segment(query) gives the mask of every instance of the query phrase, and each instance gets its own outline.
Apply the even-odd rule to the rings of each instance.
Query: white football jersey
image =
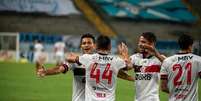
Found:
[[[85,67],[84,69],[83,65],[77,65],[76,63],[72,64],[71,64],[66,61],[65,61],[62,63],[68,66],[68,68],[62,73],[66,73],[69,69],[70,70],[72,71],[74,76],[73,77],[73,82],[72,87],[73,85],[72,94],[73,92],[72,97],[72,101],[85,101]]]
[[[71,70],[72,70],[74,75],[73,82],[73,90],[72,101],[85,101],[85,67],[84,69],[82,65],[80,66],[79,66],[75,64],[73,66],[72,64]]]
[[[54,46],[56,52],[55,53],[55,58],[57,62],[61,62],[64,61],[64,57],[65,53],[64,54],[65,48],[65,43],[63,42],[56,42]]]
[[[54,47],[56,50],[56,55],[61,55],[59,54],[63,55],[65,50],[65,43],[63,42],[58,42],[56,43],[55,43]]]
[[[40,43],[36,43],[34,46],[35,52],[42,52],[42,51],[44,48],[42,44]]]
[[[34,46],[34,51],[35,49],[34,54],[34,62],[36,62],[38,60],[42,53],[42,51],[44,48],[42,44],[40,43],[36,43]]]
[[[168,81],[168,86],[167,84],[170,93],[169,96],[169,101],[198,101],[198,79],[199,75],[197,74],[201,73],[201,57],[198,56],[191,53],[187,53],[189,54],[177,54],[165,59],[162,65],[161,71],[161,75],[163,79],[167,79]]]
[[[161,63],[158,58],[154,57],[156,56],[151,56],[147,58],[143,58],[142,54],[138,53],[135,54],[131,56],[130,56],[132,64],[134,65],[135,77],[135,81],[136,91],[135,101],[159,101],[159,87],[160,73],[160,69]]]
[[[116,81],[117,75],[119,70],[124,67],[126,66],[124,61],[118,57],[113,55],[103,55],[97,53],[95,54],[86,54],[82,56],[79,57],[79,62],[85,66],[86,70],[86,77],[85,96],[85,101],[115,101],[115,97]]]

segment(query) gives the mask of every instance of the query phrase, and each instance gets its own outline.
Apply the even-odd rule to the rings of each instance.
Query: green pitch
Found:
[[[4,63],[0,62],[0,101],[71,101],[72,92],[72,74],[73,73],[69,72],[66,74],[62,74],[53,76],[49,76],[44,78],[37,78],[35,74],[35,69],[34,64],[29,64],[9,63]],[[134,95],[134,87],[133,82],[126,81],[122,80],[119,79],[118,81],[116,95],[116,101],[133,101]],[[167,94],[160,92],[160,95],[161,101],[167,101]],[[201,79],[199,82],[199,86],[201,89]],[[199,90],[199,95],[201,95],[201,90]],[[201,99],[201,96],[199,96],[199,99]],[[52,65],[46,65],[49,66],[54,66]]]

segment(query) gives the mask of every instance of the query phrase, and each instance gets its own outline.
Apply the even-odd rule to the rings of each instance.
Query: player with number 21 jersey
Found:
[[[169,81],[169,83],[167,85],[169,89],[170,95],[169,101],[173,101],[177,100],[179,101],[182,99],[183,99],[182,101],[198,101],[197,88],[198,87],[197,82],[198,78],[198,74],[201,73],[201,57],[198,56],[191,53],[187,53],[185,54],[177,54],[166,59],[163,64],[162,66],[161,73],[161,78],[164,79],[168,79]]]

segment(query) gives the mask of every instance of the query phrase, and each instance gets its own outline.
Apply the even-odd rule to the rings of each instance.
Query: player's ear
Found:
[[[94,44],[93,47],[95,50],[97,48],[96,44]]]
[[[155,42],[151,42],[150,44],[151,46],[155,46],[156,43]]]
[[[111,50],[112,46],[110,45],[112,44],[108,45],[108,49]]]
[[[193,49],[193,45],[190,45],[189,47],[189,51],[191,51],[192,53]]]

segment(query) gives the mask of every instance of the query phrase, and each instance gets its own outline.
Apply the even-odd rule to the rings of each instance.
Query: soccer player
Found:
[[[72,101],[85,101],[85,70],[82,66],[81,64],[74,64],[70,66],[68,63],[64,63],[61,65],[55,66],[57,67],[50,68],[46,70],[44,68],[42,64],[38,62],[36,66],[37,70],[37,74],[42,77],[45,76],[49,75],[53,75],[62,73],[66,73],[70,68],[72,70],[74,75],[73,82],[73,88]],[[87,33],[87,34],[82,35],[81,39],[80,40],[80,46],[83,53],[84,54],[92,54],[94,52],[95,48],[95,39],[93,35]]]
[[[55,43],[54,47],[54,51],[57,64],[57,65],[61,65],[64,61],[64,55],[66,50],[65,46],[66,47],[64,42],[60,41],[59,41]]]
[[[196,55],[192,54],[192,50],[193,40],[191,36],[187,35],[183,34],[185,35],[180,36],[178,40],[178,43],[181,49],[179,53],[169,57],[166,59],[164,61],[162,65],[161,72],[161,87],[162,91],[169,93],[169,101],[198,101],[198,78],[201,78],[201,57]]]
[[[34,62],[38,61],[37,60],[41,55],[42,53],[43,55],[44,47],[41,41],[39,40],[35,40],[34,49]]]
[[[140,35],[138,43],[138,52],[130,56],[130,61],[134,69],[135,75],[135,88],[136,92],[135,101],[159,101],[159,87],[160,73],[160,69],[161,63],[165,58],[165,56],[161,55],[156,49],[155,47],[156,41],[157,40],[155,35],[151,32],[145,32]],[[131,67],[130,69],[132,69]]]
[[[111,46],[111,42],[110,38],[106,36],[101,35],[97,38],[96,47],[96,51],[98,51],[94,54],[85,54],[81,56],[77,56],[73,54],[70,54],[68,57],[68,61],[75,62],[79,64],[80,63],[84,65],[86,69],[86,74],[85,97],[85,101],[115,101],[115,95],[116,83],[117,75],[120,69],[121,69],[127,66],[124,60],[117,56],[110,54]]]
[[[37,70],[38,71],[36,71],[39,76],[44,77],[42,76],[53,75],[62,73],[66,73],[69,69],[70,68],[73,72],[74,76],[73,83],[73,88],[72,101],[85,101],[85,70],[83,66],[84,65],[78,64],[69,65],[68,63],[65,63],[61,65],[55,66],[57,67],[50,68],[46,70],[44,68],[42,64],[38,62],[36,66]],[[83,53],[84,54],[90,54],[94,53],[95,47],[95,39],[92,35],[87,33],[87,34],[82,35],[81,39],[80,40],[80,46]],[[118,77],[131,81],[133,81],[133,78],[125,73],[126,72],[120,71],[118,75]]]

